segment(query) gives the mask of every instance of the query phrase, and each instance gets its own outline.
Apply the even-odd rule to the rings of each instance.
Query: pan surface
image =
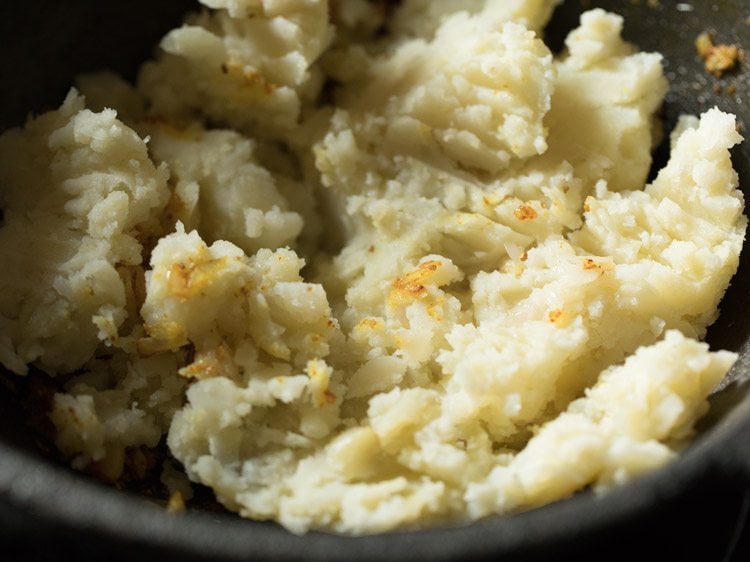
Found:
[[[750,256],[746,250],[731,288],[723,301],[721,318],[708,332],[712,347],[734,350],[742,354],[725,387],[712,398],[712,412],[702,424],[702,433],[675,463],[600,498],[588,493],[512,517],[491,517],[472,525],[351,539],[316,532],[297,538],[274,524],[251,522],[223,513],[189,513],[176,517],[135,495],[114,491],[47,459],[17,397],[35,392],[29,381],[11,379],[12,393],[0,379],[0,412],[5,413],[0,429],[0,528],[19,541],[45,537],[76,554],[107,552],[108,559],[163,559],[168,554],[187,560],[250,560],[457,559],[561,557],[644,535],[680,512],[713,498],[716,507],[734,515],[742,510],[742,489],[750,480],[750,324],[747,312],[750,299]],[[0,67],[0,129],[22,123],[29,110],[37,112],[57,106],[78,72],[109,68],[132,78],[139,62],[146,59],[163,32],[175,25],[194,3],[186,0],[133,0],[118,2],[36,0],[22,3],[3,2],[0,12],[3,63]],[[718,41],[750,47],[750,8],[745,0],[676,2],[670,1],[568,0],[556,13],[547,35],[552,46],[558,48],[584,8],[602,7],[625,15],[625,36],[644,50],[655,50],[665,54],[665,72],[672,86],[662,113],[668,131],[681,113],[697,114],[713,106],[737,114],[746,135],[750,137],[750,76],[745,67],[718,80],[706,73],[694,49],[697,34],[710,30]],[[686,540],[710,527],[721,536],[720,544],[731,543],[732,526],[703,520],[687,522],[679,530]],[[745,196],[750,195],[750,141],[733,152]],[[657,166],[667,158],[663,147],[656,152]],[[669,552],[677,553],[677,545],[669,543]],[[714,522],[722,516],[713,512]]]

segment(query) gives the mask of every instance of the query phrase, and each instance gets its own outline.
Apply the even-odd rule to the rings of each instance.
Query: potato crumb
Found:
[[[727,72],[735,68],[741,59],[741,51],[736,45],[714,44],[712,33],[704,32],[697,37],[695,44],[699,56],[704,60],[705,70],[719,79]]]
[[[179,514],[185,512],[186,508],[185,502],[182,495],[179,491],[174,491],[170,496],[166,508],[167,512],[171,514]]]

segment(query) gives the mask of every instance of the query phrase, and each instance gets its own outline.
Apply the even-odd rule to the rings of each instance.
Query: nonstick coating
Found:
[[[704,519],[684,523],[684,542],[708,527],[731,543],[732,528],[710,522],[726,512],[742,511],[742,493],[750,482],[750,324],[748,315],[750,255],[744,252],[739,271],[722,304],[722,316],[708,333],[711,345],[737,351],[742,357],[731,373],[730,383],[712,397],[712,412],[702,424],[702,433],[680,458],[663,469],[599,498],[589,493],[511,517],[491,517],[471,525],[350,539],[316,532],[297,538],[274,524],[251,522],[223,513],[188,513],[175,518],[140,497],[108,488],[47,459],[34,444],[38,441],[19,408],[17,396],[0,385],[0,521],[0,547],[4,536],[31,546],[57,541],[61,553],[98,556],[105,552],[108,559],[255,560],[320,560],[405,559],[436,560],[564,558],[596,545],[601,549],[617,541],[619,552],[638,552],[639,537],[669,528],[668,519],[713,498],[717,510]],[[57,107],[78,72],[110,68],[132,79],[139,63],[149,56],[159,37],[196,3],[185,0],[66,0],[26,1],[0,4],[0,37],[3,61],[0,67],[0,128],[21,124],[29,112]],[[743,131],[750,136],[750,74],[742,69],[719,80],[706,74],[693,46],[696,35],[705,30],[713,31],[718,41],[750,47],[750,8],[746,0],[674,2],[670,0],[568,0],[556,14],[546,36],[556,50],[584,8],[603,7],[626,16],[625,36],[643,48],[665,54],[665,72],[672,85],[662,113],[668,131],[681,113],[697,114],[715,105],[738,115]],[[745,196],[750,191],[750,141],[733,152]],[[656,164],[665,162],[665,147],[656,151]],[[669,544],[666,552],[685,554],[674,544]],[[619,559],[617,549],[609,549],[608,558]],[[20,393],[33,391],[21,380]]]

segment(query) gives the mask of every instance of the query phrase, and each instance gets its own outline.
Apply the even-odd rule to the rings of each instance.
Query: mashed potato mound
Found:
[[[266,134],[287,131],[296,124],[302,107],[316,98],[322,84],[322,74],[314,64],[333,38],[333,29],[328,22],[328,0],[210,0],[202,3],[218,10],[210,13],[204,12],[191,16],[183,27],[173,30],[162,39],[160,46],[162,53],[158,60],[144,64],[139,81],[139,87],[149,101],[152,115],[186,121],[203,114],[215,121],[245,132],[262,131]]]
[[[667,88],[658,54],[639,52],[621,39],[622,18],[598,9],[585,13],[556,59],[539,36],[557,0],[463,2],[407,0],[390,15],[364,0],[201,0],[209,8],[166,36],[154,61],[144,63],[137,88],[110,74],[82,77],[62,107],[0,136],[0,179],[4,220],[0,233],[0,363],[20,375],[32,368],[67,376],[49,414],[58,431],[57,445],[76,467],[117,481],[130,455],[163,441],[192,481],[211,487],[222,504],[248,518],[275,520],[297,534],[314,528],[358,535],[506,513],[564,498],[584,488],[607,490],[668,462],[693,434],[693,424],[708,409],[707,397],[733,365],[736,355],[700,344],[739,262],[748,221],[728,150],[741,141],[734,117],[716,109],[682,120],[672,136],[672,158],[647,186],[652,149],[662,137],[656,114]]]
[[[11,130],[0,136],[0,179],[4,219],[0,235],[0,261],[4,266],[0,278],[0,317],[2,324],[0,351],[5,367],[24,375],[30,362],[51,373],[74,371],[91,358],[100,342],[114,340],[126,318],[126,279],[130,269],[142,264],[142,240],[158,227],[158,218],[169,197],[166,166],[156,167],[149,158],[145,142],[132,130],[117,120],[114,109],[95,114],[84,108],[84,100],[73,91],[58,111],[51,112],[30,121],[24,131]]]

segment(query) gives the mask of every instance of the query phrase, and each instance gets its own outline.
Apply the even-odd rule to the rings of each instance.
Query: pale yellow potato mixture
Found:
[[[0,207],[0,362],[22,376],[32,367],[54,375],[75,374],[55,398],[52,413],[59,448],[79,470],[96,466],[116,479],[128,450],[157,446],[162,437],[191,480],[212,488],[220,502],[247,518],[276,520],[297,534],[314,528],[356,534],[479,518],[551,502],[588,486],[601,491],[665,464],[690,437],[694,423],[707,409],[706,398],[735,361],[736,355],[699,344],[738,265],[747,222],[728,149],[741,141],[732,116],[715,109],[683,120],[672,138],[672,158],[654,181],[644,186],[661,130],[655,115],[667,90],[659,54],[639,52],[621,39],[622,18],[596,9],[585,14],[555,59],[539,36],[559,0],[406,0],[392,14],[365,0],[200,0],[208,7],[165,36],[155,59],[143,64],[136,88],[110,74],[81,77],[61,107],[0,136]],[[173,466],[163,480],[176,480]]]

